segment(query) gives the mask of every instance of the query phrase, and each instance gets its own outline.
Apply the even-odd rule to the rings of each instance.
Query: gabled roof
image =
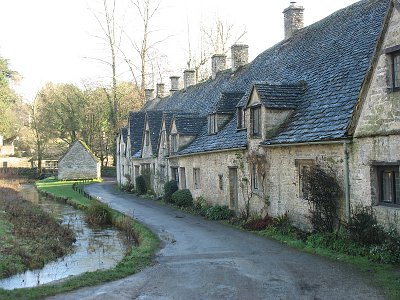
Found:
[[[149,126],[150,138],[151,145],[152,147],[152,151],[153,155],[157,155],[158,151],[158,145],[159,137],[162,125],[162,121],[163,113],[162,111],[147,111],[146,114],[146,120]]]
[[[80,140],[76,140],[75,142],[71,144],[69,148],[59,160],[58,159],[59,164],[61,164],[63,159],[67,156],[74,147],[81,147],[88,153],[90,158],[97,163],[101,162],[99,161],[101,160],[97,157],[95,155],[87,145],[84,141]]]
[[[260,98],[261,103],[266,107],[272,109],[295,109],[301,101],[306,89],[306,86],[301,84],[295,85],[282,85],[263,83],[255,83],[253,87],[253,91],[256,90]],[[249,96],[248,98],[243,99],[248,103]]]
[[[129,115],[130,136],[131,148],[131,154],[132,156],[136,153],[141,150],[142,144],[142,140],[144,128],[145,114],[144,112],[130,112]]]
[[[229,70],[219,72],[215,78],[176,92],[172,95],[161,100],[157,99],[147,103],[144,109],[161,110],[194,113],[202,117],[212,113],[220,99],[221,93],[231,91],[248,93],[256,82],[268,82],[271,88],[263,92],[266,105],[282,107],[283,103],[275,97],[286,87],[292,87],[303,81],[307,86],[301,98],[289,97],[288,107],[295,108],[291,117],[276,135],[264,143],[267,144],[298,143],[338,139],[347,137],[347,128],[367,72],[370,67],[376,45],[381,33],[391,0],[363,0],[343,9],[314,24],[297,31],[291,38],[284,40],[263,52],[250,63],[240,68],[233,73]],[[241,147],[246,139],[243,131],[236,131],[234,117],[226,127],[215,135],[208,135],[205,126],[194,142],[180,153],[185,154],[199,151],[202,146],[202,151],[228,149],[235,147]]]
[[[206,119],[205,117],[190,115],[182,115],[176,114],[178,115],[174,115],[173,119],[175,122],[177,133],[181,135],[185,135],[196,136],[200,131]]]
[[[223,92],[221,95],[219,100],[214,107],[213,112],[213,113],[222,114],[234,114],[236,111],[236,106],[243,97],[246,94],[243,92]]]
[[[127,127],[123,127],[121,130],[121,134],[123,141],[126,145],[127,142],[127,139],[128,131]]]

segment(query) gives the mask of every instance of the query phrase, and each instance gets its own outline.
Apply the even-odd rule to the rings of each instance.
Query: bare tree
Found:
[[[209,77],[209,68],[205,69],[204,67],[209,60],[212,54],[226,54],[229,50],[229,46],[239,41],[247,32],[245,28],[237,30],[234,24],[231,24],[217,16],[214,22],[207,26],[204,24],[200,24],[200,33],[199,50],[196,52],[192,51],[190,36],[190,28],[188,23],[188,48],[187,67],[196,70],[196,81],[200,81]]]

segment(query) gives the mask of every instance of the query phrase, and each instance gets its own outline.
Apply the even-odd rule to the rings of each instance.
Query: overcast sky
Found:
[[[90,58],[107,59],[107,49],[96,36],[101,34],[93,14],[99,7],[101,0],[1,0],[0,5],[0,56],[9,60],[12,69],[20,73],[23,78],[16,89],[28,101],[32,100],[38,90],[47,82],[60,82],[80,84],[84,81],[97,82],[108,81],[109,75],[106,65]],[[180,75],[185,67],[188,46],[188,26],[193,46],[198,41],[197,34],[201,23],[206,24],[218,16],[229,23],[234,24],[237,31],[247,30],[247,34],[240,41],[249,45],[249,55],[251,60],[263,51],[283,39],[283,11],[291,2],[284,0],[255,0],[243,1],[221,0],[163,0],[152,27],[157,30],[153,36],[154,40],[161,40],[168,37],[164,42],[157,45],[158,51],[163,55],[162,66],[167,76]],[[319,0],[298,0],[297,4],[305,8],[304,17],[306,26],[315,22],[336,11],[358,1],[350,0],[323,1]],[[135,14],[128,0],[117,0],[119,24],[134,36]],[[130,80],[130,75],[121,64],[120,79]]]

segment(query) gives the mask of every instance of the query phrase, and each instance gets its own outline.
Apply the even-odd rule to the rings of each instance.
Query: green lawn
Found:
[[[66,292],[87,286],[91,286],[114,280],[116,280],[138,272],[148,265],[152,264],[154,255],[159,246],[160,242],[156,235],[143,225],[135,220],[131,220],[131,224],[138,238],[139,246],[134,246],[121,262],[114,268],[106,270],[100,270],[93,272],[87,272],[55,284],[23,289],[17,289],[10,291],[0,289],[0,299],[38,299]],[[68,203],[82,209],[87,209],[94,200],[87,199],[82,195],[72,189],[72,186],[75,181],[59,181],[51,178],[36,182],[37,188],[41,191],[62,199],[68,199]],[[112,210],[114,223],[117,223],[123,219],[124,215],[118,211]]]

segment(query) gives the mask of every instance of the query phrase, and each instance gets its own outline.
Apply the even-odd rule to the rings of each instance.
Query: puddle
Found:
[[[33,186],[26,185],[21,188],[21,192],[25,198],[41,206],[43,210],[49,212],[59,219],[62,224],[65,224],[75,231],[76,241],[74,244],[74,252],[55,261],[47,264],[42,269],[34,270],[29,270],[24,273],[19,274],[0,280],[0,288],[11,290],[17,288],[31,287],[63,279],[67,277],[80,274],[85,272],[114,267],[124,256],[130,245],[119,231],[114,229],[100,229],[96,230],[89,228],[84,220],[84,215],[82,211],[77,210],[70,206],[54,200],[48,200],[44,197],[39,195]]]

